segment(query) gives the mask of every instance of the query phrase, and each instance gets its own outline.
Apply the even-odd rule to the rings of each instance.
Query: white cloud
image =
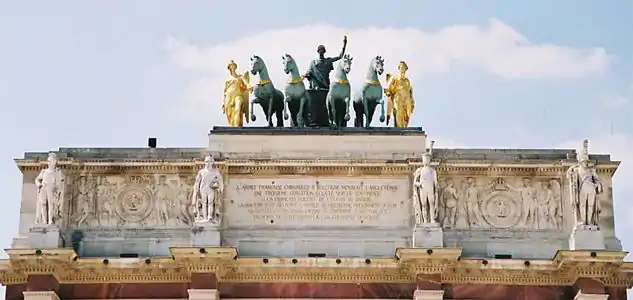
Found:
[[[453,64],[459,64],[501,77],[514,79],[523,78],[575,78],[602,72],[608,68],[611,59],[603,48],[579,49],[547,44],[535,44],[503,22],[492,19],[487,26],[459,25],[444,28],[435,32],[427,32],[416,29],[378,28],[342,28],[324,24],[265,31],[258,34],[215,45],[199,45],[174,37],[169,37],[166,47],[176,67],[202,76],[194,82],[184,94],[190,111],[205,115],[205,123],[226,124],[219,110],[223,83],[227,76],[226,63],[234,59],[239,65],[241,72],[245,71],[249,57],[256,54],[264,58],[276,87],[283,90],[285,77],[281,65],[281,54],[288,53],[294,56],[303,72],[310,62],[316,55],[316,45],[325,44],[331,57],[337,55],[342,45],[342,36],[347,35],[349,40],[348,53],[355,57],[350,80],[352,84],[361,82],[371,58],[377,54],[386,58],[386,72],[394,72],[398,61],[405,60],[409,64],[411,77],[414,82],[424,73],[448,72]]]
[[[616,95],[612,95],[610,96],[606,96],[602,98],[601,97],[601,102],[604,107],[610,110],[616,110],[621,108],[627,105],[629,101],[629,99],[623,96]]]

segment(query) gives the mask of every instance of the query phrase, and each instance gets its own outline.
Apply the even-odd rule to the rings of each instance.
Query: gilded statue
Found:
[[[414,106],[413,89],[410,80],[406,77],[406,73],[408,70],[408,66],[405,61],[401,61],[398,66],[398,75],[386,74],[387,86],[384,90],[388,100],[386,122],[388,126],[392,114],[394,117],[394,127],[404,128],[408,126],[414,110]]]
[[[194,206],[195,218],[195,222],[203,223],[208,222],[216,224],[220,224],[220,211],[222,198],[224,187],[222,174],[221,174],[219,169],[214,166],[214,160],[212,156],[207,156],[204,161],[205,167],[199,171],[196,177],[193,189],[192,204]]]
[[[570,184],[570,197],[574,215],[577,225],[599,226],[599,215],[601,211],[599,200],[597,200],[597,195],[603,193],[603,185],[595,169],[589,165],[588,140],[583,140],[583,150],[577,155],[578,165],[570,167],[566,174]]]
[[[223,99],[222,108],[223,114],[226,115],[228,123],[232,127],[242,127],[244,123],[244,118],[248,124],[249,104],[249,89],[248,85],[250,80],[250,76],[248,71],[243,75],[237,74],[237,64],[232,60],[228,63],[227,68],[229,71],[229,78],[226,80],[223,95],[224,95]]]
[[[57,164],[57,155],[54,153],[50,153],[47,160],[48,162],[48,167],[42,170],[36,178],[35,182],[37,189],[37,202],[36,209],[35,224],[40,225],[48,225],[55,224],[61,218],[61,214],[63,207],[63,200],[65,185],[65,176],[59,168]]]

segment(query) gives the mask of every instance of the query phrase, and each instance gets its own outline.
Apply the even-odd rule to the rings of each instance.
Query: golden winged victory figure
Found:
[[[231,127],[242,127],[244,123],[245,118],[248,124],[249,107],[249,87],[248,87],[250,79],[248,71],[243,75],[237,74],[237,65],[232,59],[227,66],[230,74],[228,79],[226,80],[224,88],[222,108],[223,114],[225,114],[228,122]]]
[[[388,126],[392,114],[394,117],[394,127],[399,127],[401,128],[408,127],[409,122],[413,113],[414,108],[413,89],[409,79],[405,76],[408,69],[406,62],[401,61],[398,66],[398,75],[386,74],[387,86],[385,89],[385,93],[388,99],[386,123]]]

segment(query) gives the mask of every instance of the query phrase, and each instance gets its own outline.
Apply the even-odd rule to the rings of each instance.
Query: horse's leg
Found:
[[[369,101],[372,101],[369,99],[365,97],[367,96],[363,96],[363,108],[365,120],[365,127],[370,127],[371,122],[372,118],[372,115],[370,115],[369,110]]]
[[[254,113],[254,104],[259,103],[259,100],[256,96],[250,103],[250,117],[251,121],[255,122],[256,120],[256,115]]]
[[[290,123],[291,128],[292,127],[296,127],[296,109],[294,106],[294,101],[291,95],[289,95],[286,91],[284,95],[285,97],[284,101],[285,103],[285,108],[288,112],[289,111],[291,125]]]
[[[367,118],[367,126],[368,128],[373,120],[373,115],[375,114],[375,110],[377,105],[376,101],[371,101],[368,105],[368,112],[369,114]]]
[[[284,119],[287,119],[287,114],[285,117],[284,114],[284,101],[283,97],[280,93],[277,97],[273,97],[276,99],[274,107],[274,111],[276,116],[277,126],[278,127],[284,127]]]
[[[304,106],[307,100],[306,99],[306,93],[308,93],[304,91],[304,92],[298,99],[298,111],[296,117],[296,123],[298,128],[303,128],[304,124]]]
[[[268,98],[267,113],[268,125],[269,127],[273,127],[273,123],[272,119],[273,115],[273,107],[274,97],[275,95],[274,90],[273,90],[270,95],[269,100]]]

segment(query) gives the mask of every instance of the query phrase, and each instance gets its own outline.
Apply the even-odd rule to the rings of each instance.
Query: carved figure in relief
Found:
[[[156,189],[155,200],[157,211],[156,209],[158,221],[165,226],[170,218],[170,209],[171,205],[170,188],[166,181],[166,175],[161,175],[158,180],[158,184],[156,184]]]
[[[192,201],[190,199],[190,195],[192,195],[192,188],[194,184],[194,178],[189,177],[180,180],[178,184],[179,187],[177,196],[179,208],[179,213],[178,211],[177,218],[184,224],[189,225],[194,222],[194,205],[192,205]]]
[[[406,73],[408,69],[408,65],[402,60],[398,65],[398,74],[393,76],[387,72],[386,76],[387,86],[384,90],[388,100],[386,121],[386,125],[388,125],[392,114],[394,118],[394,127],[399,127],[403,128],[408,126],[410,120],[414,110],[413,89],[410,80],[407,78]]]
[[[237,64],[232,60],[228,63],[227,68],[229,71],[229,77],[225,82],[223,97],[222,112],[226,115],[228,123],[232,127],[242,127],[245,119],[248,124],[249,108],[249,89],[248,85],[250,80],[250,76],[248,71],[243,75],[237,74]]]
[[[482,218],[480,212],[480,193],[481,191],[477,184],[476,180],[472,177],[467,177],[467,186],[464,192],[464,196],[466,207],[466,215],[468,222],[469,227],[471,228],[480,226]]]
[[[196,213],[196,222],[206,222],[219,223],[220,219],[220,209],[224,187],[223,178],[218,168],[214,167],[214,160],[212,156],[207,156],[204,161],[205,167],[199,171],[196,177],[193,190],[192,201],[192,205],[194,205]]]
[[[86,176],[81,176],[78,183],[77,190],[77,195],[76,200],[77,208],[75,214],[75,223],[79,226],[89,226],[90,221],[94,218],[94,210],[95,188],[94,181]]]
[[[442,196],[445,209],[444,227],[453,228],[456,226],[456,219],[458,207],[459,193],[452,180],[448,179],[444,188],[442,192]]]
[[[522,186],[517,188],[509,185],[510,189],[518,193],[520,198],[524,215],[523,220],[525,227],[530,228],[536,228],[538,224],[537,206],[538,192],[533,186],[531,178],[524,178]]]
[[[430,165],[432,154],[432,148],[434,143],[432,140],[430,150],[422,156],[422,167],[418,168],[414,173],[413,179],[414,201],[414,206],[416,214],[416,225],[423,224],[430,224],[438,222],[438,204],[439,196],[438,198],[439,187],[437,173]]]
[[[101,177],[100,182],[97,188],[97,217],[100,227],[109,226],[115,226],[114,221],[113,205],[114,197],[114,189],[116,184],[111,182],[105,177]]]
[[[35,224],[42,225],[49,225],[54,223],[61,218],[61,212],[63,211],[63,207],[65,183],[65,177],[61,170],[58,167],[57,162],[57,155],[54,153],[50,153],[48,157],[48,167],[40,172],[35,181],[37,189],[37,200]]]
[[[539,205],[537,209],[539,217],[539,228],[542,229],[553,228],[560,229],[562,216],[560,206],[560,185],[556,179],[542,181],[542,194],[539,198]]]
[[[582,225],[599,226],[600,204],[597,200],[597,195],[603,193],[603,185],[596,171],[589,163],[588,140],[584,140],[582,149],[577,158],[578,165],[570,167],[566,174],[570,184],[570,198],[574,215],[577,225]]]

